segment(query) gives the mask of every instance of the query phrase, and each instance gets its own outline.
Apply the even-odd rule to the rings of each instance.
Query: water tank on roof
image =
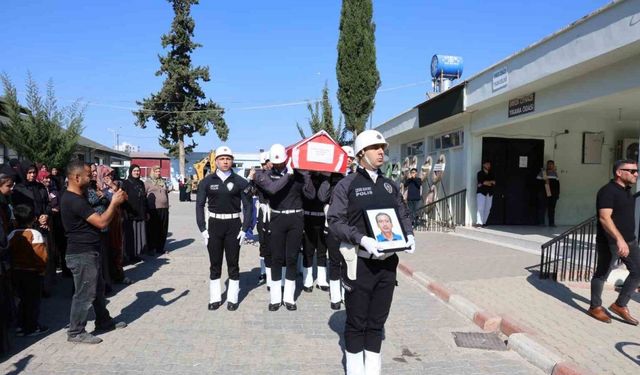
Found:
[[[456,56],[436,54],[432,57],[431,64],[431,74],[433,78],[437,78],[442,77],[451,79],[452,78],[458,78],[462,75],[463,69],[463,61],[462,57]]]

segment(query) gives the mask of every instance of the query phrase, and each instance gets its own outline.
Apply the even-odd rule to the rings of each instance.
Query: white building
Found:
[[[133,152],[140,152],[140,147],[126,142],[123,142],[123,143],[116,145],[115,149],[119,151],[130,153]]]
[[[445,155],[447,162],[445,185],[449,193],[467,189],[467,225],[475,219],[475,206],[476,174],[483,158],[491,159],[497,182],[493,208],[488,222],[496,224],[536,224],[536,188],[535,177],[547,159],[555,160],[561,183],[561,194],[556,211],[556,224],[575,224],[595,215],[595,195],[598,189],[610,179],[612,163],[623,156],[638,157],[637,144],[640,133],[640,1],[626,0],[613,2],[536,43],[489,67],[463,82],[378,126],[390,145],[389,154],[391,161],[402,161],[407,155],[418,154],[419,166],[427,155]],[[623,142],[625,147],[635,142],[635,149],[622,151]]]

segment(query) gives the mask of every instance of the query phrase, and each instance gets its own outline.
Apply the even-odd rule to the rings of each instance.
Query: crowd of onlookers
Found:
[[[47,332],[48,328],[40,323],[40,299],[49,297],[58,277],[72,277],[65,261],[67,242],[61,218],[61,197],[66,189],[66,174],[63,169],[39,163],[21,162],[13,158],[9,163],[0,167],[0,356],[7,353],[12,336],[34,336]],[[91,182],[85,193],[87,200],[95,212],[103,213],[109,205],[112,195],[121,188],[127,193],[127,199],[107,228],[102,230],[100,251],[102,270],[100,277],[104,279],[106,292],[111,293],[114,284],[129,284],[133,282],[125,274],[123,266],[141,261],[141,255],[163,254],[168,228],[168,197],[166,183],[160,176],[160,167],[153,167],[151,174],[144,183],[140,178],[140,166],[131,165],[127,179],[121,180],[110,166],[92,164],[91,169]]]

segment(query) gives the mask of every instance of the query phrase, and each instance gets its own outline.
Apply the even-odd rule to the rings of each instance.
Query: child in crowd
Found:
[[[15,291],[20,300],[18,307],[18,336],[35,336],[47,332],[48,328],[38,323],[40,311],[40,303],[42,291],[43,279],[48,257],[46,244],[41,233],[32,227],[36,219],[33,210],[30,206],[21,204],[14,207],[14,214],[17,229],[13,230],[8,236],[8,240],[14,280]]]

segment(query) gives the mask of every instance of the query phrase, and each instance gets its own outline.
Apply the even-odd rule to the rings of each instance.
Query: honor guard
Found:
[[[339,310],[341,306],[342,297],[340,281],[340,273],[342,265],[342,256],[339,250],[340,242],[336,237],[329,229],[327,221],[325,219],[325,230],[326,242],[329,258],[329,278],[330,306],[332,310]],[[331,195],[334,188],[337,184],[344,176],[339,173],[332,173],[328,179],[322,182],[319,188],[317,194],[319,200],[325,203],[325,213],[331,203]]]
[[[303,263],[303,290],[306,292],[312,292],[314,283],[313,276],[313,259],[315,254],[317,262],[317,283],[316,287],[324,291],[328,291],[329,287],[326,274],[327,252],[326,238],[324,233],[325,225],[325,219],[324,202],[319,200],[317,196],[312,199],[303,196],[304,222]],[[311,177],[312,182],[316,191],[326,178],[325,176],[317,172],[312,172]]]
[[[347,156],[348,163],[347,166],[347,170],[346,174],[350,174],[354,172],[357,165],[355,162],[355,154],[353,148],[350,146],[346,145],[341,148],[346,152]]]
[[[395,209],[407,237],[406,245],[408,253],[415,251],[415,241],[412,231],[410,215],[398,187],[392,180],[385,178],[379,170],[384,161],[384,151],[387,145],[383,136],[376,130],[366,130],[359,134],[355,141],[355,151],[359,165],[354,173],[348,175],[335,186],[328,214],[329,229],[341,242],[341,249],[346,265],[342,272],[342,280],[345,291],[346,322],[344,331],[346,354],[346,366],[347,374],[368,375],[379,374],[381,367],[381,347],[384,325],[389,313],[396,281],[396,268],[399,260],[395,253],[382,253],[380,244],[366,226],[365,211],[372,209]]]
[[[304,219],[302,200],[303,193],[308,199],[313,199],[316,193],[310,177],[309,173],[296,171],[286,165],[287,155],[285,148],[279,144],[274,144],[270,149],[269,153],[273,168],[268,172],[257,174],[255,179],[256,185],[267,193],[269,201],[271,215],[269,223],[270,234],[269,243],[272,258],[270,298],[269,311],[277,311],[283,301],[286,308],[291,311],[297,309],[294,299],[295,289],[295,282],[297,273],[296,266],[298,254],[302,243]],[[284,259],[286,266],[284,296],[279,286],[282,276],[282,269],[277,266],[282,264]]]
[[[259,245],[260,267],[261,272],[258,281],[258,286],[267,283],[268,288],[271,284],[271,252],[268,245],[269,233],[269,228],[268,228],[270,212],[269,207],[269,203],[266,192],[255,184],[256,174],[267,173],[271,170],[272,166],[270,161],[268,152],[261,152],[260,159],[261,169],[250,175],[251,184],[254,188],[255,194],[258,198],[257,228],[259,237]]]
[[[208,310],[217,310],[221,305],[221,271],[223,255],[226,259],[229,278],[227,293],[227,309],[234,312],[238,307],[239,281],[239,255],[240,247],[244,240],[252,218],[252,203],[250,197],[244,192],[249,182],[232,171],[233,155],[227,145],[216,148],[215,157],[216,171],[203,179],[200,183],[197,195],[196,208],[196,216],[197,224],[205,241],[209,255],[210,263],[210,298],[208,306]],[[209,210],[205,212],[205,204]],[[208,220],[208,229],[205,221]]]

